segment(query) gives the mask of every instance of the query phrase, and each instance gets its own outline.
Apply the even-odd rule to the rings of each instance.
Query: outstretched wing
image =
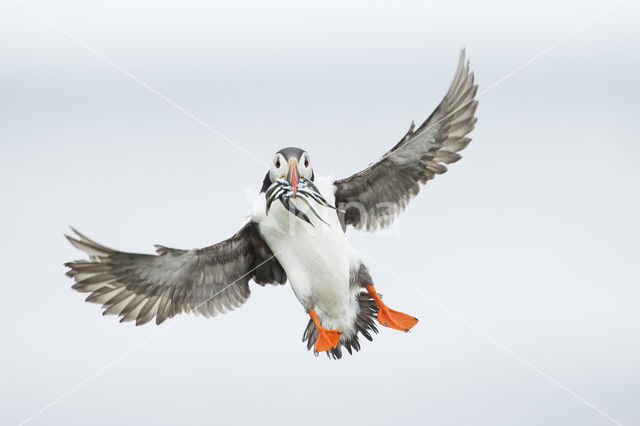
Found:
[[[250,295],[249,280],[253,280],[260,284],[284,284],[287,278],[284,271],[265,242],[261,238],[254,224],[249,223],[233,236],[217,244],[202,249],[182,250],[156,246],[158,255],[136,254],[116,251],[96,243],[73,229],[77,236],[67,238],[77,248],[86,252],[91,259],[71,262],[65,264],[70,270],[66,273],[76,281],[72,288],[80,292],[90,293],[86,301],[103,304],[104,314],[120,315],[121,322],[135,320],[137,326],[146,323],[155,317],[157,325],[181,312],[195,312],[207,316],[214,316],[218,313],[234,309],[245,303]]]
[[[470,143],[471,139],[466,136],[474,127],[477,120],[475,113],[478,103],[475,99],[477,87],[474,83],[474,76],[462,50],[455,77],[445,97],[427,120],[415,132],[413,122],[406,136],[379,160],[355,175],[334,182],[336,203],[339,208],[345,211],[343,219],[344,223],[365,230],[375,230],[389,225],[404,209],[411,198],[418,194],[420,185],[447,171],[445,164],[453,163],[461,158],[458,153]]]

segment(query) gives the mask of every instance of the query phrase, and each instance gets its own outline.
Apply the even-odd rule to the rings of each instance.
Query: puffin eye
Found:
[[[309,166],[309,162],[308,157],[305,157],[304,166],[307,167]]]
[[[280,162],[279,157],[277,160],[276,158],[275,166],[276,168],[280,168]]]

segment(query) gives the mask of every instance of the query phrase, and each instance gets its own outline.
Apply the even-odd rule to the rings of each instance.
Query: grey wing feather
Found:
[[[423,124],[414,131],[414,122],[404,137],[380,159],[362,171],[350,177],[334,182],[337,207],[344,211],[342,218],[345,225],[351,225],[358,229],[367,230],[374,230],[388,226],[404,209],[411,198],[418,194],[420,185],[447,171],[446,164],[454,163],[461,158],[458,153],[470,143],[471,139],[466,136],[474,127],[477,120],[475,113],[478,103],[475,97],[478,88],[474,83],[474,74],[470,70],[463,49],[454,79],[446,95],[436,109]]]
[[[250,222],[232,237],[212,246],[200,249],[186,250],[174,249],[156,245],[158,255],[126,253],[110,249],[91,240],[74,229],[74,237],[67,236],[68,240],[77,248],[86,252],[91,259],[65,263],[69,270],[66,274],[75,280],[74,289],[80,292],[90,293],[86,301],[103,304],[104,314],[120,315],[121,322],[135,320],[137,326],[146,323],[155,317],[157,325],[182,312],[195,312],[207,316],[214,316],[218,313],[234,309],[245,303],[250,295],[249,282],[251,278],[260,285],[273,284],[284,284],[287,278],[284,271],[265,242],[260,237],[254,224]]]

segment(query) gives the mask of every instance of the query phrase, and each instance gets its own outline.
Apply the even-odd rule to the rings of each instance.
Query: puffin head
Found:
[[[296,147],[288,147],[280,150],[276,153],[273,159],[268,176],[271,183],[275,182],[281,178],[286,178],[291,188],[294,198],[296,197],[299,183],[301,178],[313,181],[313,171],[311,167],[309,154],[305,151]]]
[[[314,226],[304,211],[299,209],[294,200],[307,206],[309,212],[313,213],[321,222],[327,224],[317,210],[317,206],[322,206],[334,209],[336,208],[328,203],[314,183],[314,175],[309,156],[307,152],[299,148],[293,147],[280,149],[275,155],[269,170],[264,179],[262,190],[265,194],[266,205],[265,206],[267,215],[273,202],[279,200],[288,211],[309,224]]]

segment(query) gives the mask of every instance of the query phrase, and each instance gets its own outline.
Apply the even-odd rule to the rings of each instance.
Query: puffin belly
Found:
[[[341,329],[346,334],[351,334],[359,308],[356,295],[361,290],[350,286],[351,273],[360,267],[360,259],[346,238],[335,210],[317,204],[314,206],[326,223],[321,222],[311,212],[307,206],[300,202],[295,204],[312,220],[313,226],[292,215],[280,202],[272,203],[268,216],[264,214],[264,194],[261,194],[255,208],[253,217],[259,225],[260,232],[285,271],[294,293],[306,310],[314,309],[324,327],[330,329]],[[334,202],[333,191],[330,180],[326,178],[318,178],[316,183],[322,194],[330,203]]]

